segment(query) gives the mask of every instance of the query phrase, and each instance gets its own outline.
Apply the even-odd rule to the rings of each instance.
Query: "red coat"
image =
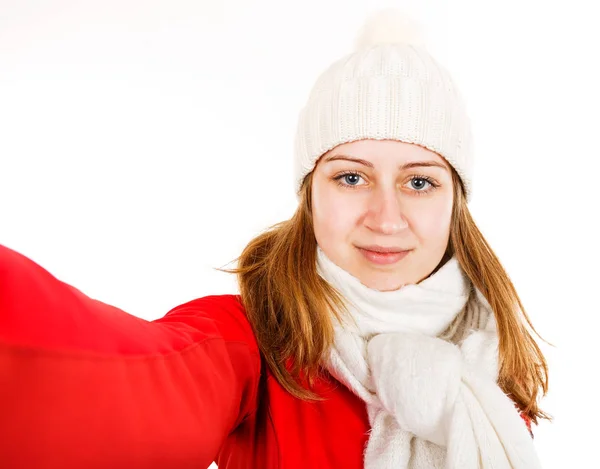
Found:
[[[296,399],[283,390],[261,360],[257,344],[237,295],[209,296],[176,307],[159,320],[147,321],[88,297],[71,286],[61,282],[32,261],[0,245],[0,468],[5,469],[97,469],[199,469],[208,467],[214,459],[220,469],[258,468],[263,469],[327,468],[362,469],[364,452],[369,426],[364,403],[331,377],[317,383],[316,390],[327,400],[313,404]]]

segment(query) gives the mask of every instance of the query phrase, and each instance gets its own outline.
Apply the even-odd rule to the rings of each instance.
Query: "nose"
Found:
[[[367,228],[378,233],[389,235],[398,233],[407,227],[408,223],[404,216],[400,201],[400,197],[396,189],[386,189],[379,186],[372,194],[367,213],[363,222]]]

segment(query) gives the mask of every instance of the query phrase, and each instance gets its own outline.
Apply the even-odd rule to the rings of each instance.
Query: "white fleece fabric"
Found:
[[[328,362],[328,372],[365,401],[371,426],[370,434],[364,457],[366,469],[535,469],[541,467],[530,435],[514,404],[497,384],[498,370],[498,340],[495,320],[489,304],[479,291],[475,290],[454,256],[435,273],[418,284],[407,285],[396,291],[380,292],[369,288],[332,262],[321,249],[317,248],[317,268],[320,275],[341,294],[351,316],[341,324],[336,324],[334,344]],[[439,337],[456,323],[470,321],[461,341],[454,343]],[[463,313],[468,309],[477,313],[468,317]]]

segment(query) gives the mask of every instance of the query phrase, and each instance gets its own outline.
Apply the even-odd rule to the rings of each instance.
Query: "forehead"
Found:
[[[435,152],[418,145],[394,140],[384,140],[364,139],[359,141],[350,142],[339,145],[326,153],[322,159],[326,160],[330,157],[341,155],[360,159],[371,162],[374,164],[381,164],[390,163],[394,164],[403,163],[411,161],[432,161],[444,164],[447,168],[448,165],[445,159]]]

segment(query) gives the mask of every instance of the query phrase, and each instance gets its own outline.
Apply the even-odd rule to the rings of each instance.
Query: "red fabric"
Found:
[[[59,280],[27,258],[0,245],[0,469],[42,469],[167,469],[207,468],[214,459],[221,469],[332,468],[360,469],[369,428],[364,403],[331,377],[316,384],[316,389],[326,400],[314,403],[297,400],[284,391],[261,361],[257,344],[237,295],[207,296],[176,307],[159,320],[147,321],[91,298]]]
[[[525,413],[521,412],[519,412],[519,413],[521,417],[524,421],[528,431],[532,438],[534,438],[534,435],[532,429],[532,422],[530,418]]]

